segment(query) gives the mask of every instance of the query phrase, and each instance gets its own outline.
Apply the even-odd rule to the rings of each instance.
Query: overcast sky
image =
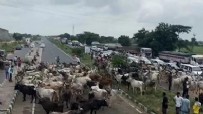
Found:
[[[9,30],[10,33],[15,32],[36,34],[47,35],[54,35],[63,33],[67,32],[72,34],[72,27],[74,24],[75,28],[74,34],[77,34],[85,31],[89,31],[97,33],[101,35],[109,36],[113,36],[117,37],[121,35],[127,35],[131,37],[140,29],[144,27],[149,30],[153,29],[161,22],[166,22],[172,24],[180,24],[184,25],[193,26],[191,34],[182,35],[181,38],[188,39],[192,37],[195,32],[197,40],[203,40],[203,0],[0,0],[0,28],[4,28]]]

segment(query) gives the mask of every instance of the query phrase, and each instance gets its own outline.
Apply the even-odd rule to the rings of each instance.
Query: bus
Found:
[[[152,58],[152,49],[150,48],[140,48],[140,54],[145,57],[148,58]]]
[[[179,52],[167,51],[163,51],[159,53],[159,59],[166,61],[171,61],[181,63],[187,64],[191,62],[190,61],[192,56],[192,54]]]

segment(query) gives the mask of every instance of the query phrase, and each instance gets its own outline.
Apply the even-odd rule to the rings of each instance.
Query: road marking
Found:
[[[41,62],[42,54],[42,49],[41,48],[37,48],[39,49],[39,60],[37,61]],[[37,99],[34,99],[32,105],[32,114],[36,113],[35,112],[35,100]]]
[[[122,97],[123,96],[118,95],[124,102],[133,108],[135,108],[139,113],[143,113],[133,105],[127,101],[127,100]]]
[[[34,98],[32,105],[32,114],[36,113],[35,112],[35,100]]]

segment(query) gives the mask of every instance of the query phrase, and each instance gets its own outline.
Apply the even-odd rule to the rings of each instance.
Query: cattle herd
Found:
[[[90,114],[94,113],[102,107],[111,107],[112,102],[111,98],[115,96],[115,92],[112,88],[112,81],[109,77],[98,75],[95,70],[91,70],[87,68],[80,65],[76,65],[68,64],[64,63],[59,65],[53,64],[49,64],[41,63],[37,65],[26,65],[20,70],[18,72],[16,76],[16,81],[15,90],[20,91],[23,95],[23,101],[27,100],[26,99],[26,95],[32,96],[31,102],[33,102],[41,104],[43,108],[46,112],[48,114],[85,114],[90,112]]]
[[[23,94],[23,101],[27,100],[26,99],[26,95],[32,96],[31,102],[35,102],[41,104],[43,108],[47,114],[85,114],[89,112],[92,114],[93,112],[96,114],[96,111],[103,107],[111,107],[113,99],[115,98],[115,92],[113,88],[113,82],[117,82],[116,86],[119,90],[121,84],[127,85],[128,89],[132,88],[134,93],[138,88],[141,94],[149,88],[153,87],[156,92],[157,86],[168,81],[168,76],[172,74],[172,87],[175,88],[180,87],[184,79],[188,76],[190,84],[190,89],[194,91],[203,89],[203,81],[202,81],[187,75],[183,72],[174,71],[170,71],[166,70],[164,66],[159,66],[158,70],[153,66],[148,66],[142,63],[138,64],[132,64],[128,67],[124,69],[122,68],[116,68],[112,66],[110,58],[102,71],[98,66],[94,69],[90,69],[85,67],[81,65],[68,64],[64,63],[58,64],[50,64],[42,63],[30,65],[26,65],[21,69],[20,69],[15,77],[16,82],[15,89],[19,91]],[[100,70],[98,75],[97,67]]]

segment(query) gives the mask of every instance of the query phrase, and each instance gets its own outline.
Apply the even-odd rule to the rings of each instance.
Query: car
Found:
[[[21,44],[20,46],[19,44],[18,47],[17,45],[15,49],[17,50],[21,50],[22,48]]]
[[[160,65],[164,65],[167,64],[163,61],[159,59],[151,59],[151,62],[155,65],[156,64]]]
[[[41,43],[40,47],[43,48],[45,48],[45,44],[43,43]]]
[[[180,71],[182,71],[182,69],[177,66],[176,63],[167,63],[165,64],[168,69],[174,69]]]
[[[198,66],[196,66],[188,64],[181,64],[181,68],[184,69],[182,70],[188,73],[194,74],[195,75],[199,75],[203,73],[200,67]]]
[[[35,44],[33,43],[29,45],[31,46],[29,47],[34,48],[35,46]]]

